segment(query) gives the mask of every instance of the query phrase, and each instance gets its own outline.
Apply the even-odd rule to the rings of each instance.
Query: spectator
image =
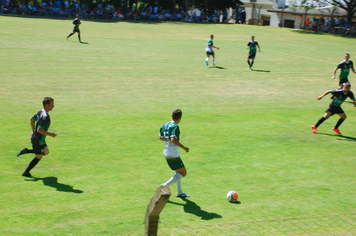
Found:
[[[310,29],[312,21],[311,22],[309,18],[307,18],[305,22],[305,24],[306,28]]]

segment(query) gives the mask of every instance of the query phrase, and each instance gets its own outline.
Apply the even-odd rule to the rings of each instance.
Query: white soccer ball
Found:
[[[233,191],[229,191],[227,194],[227,198],[229,202],[236,202],[238,199],[238,194],[237,192],[232,190]]]

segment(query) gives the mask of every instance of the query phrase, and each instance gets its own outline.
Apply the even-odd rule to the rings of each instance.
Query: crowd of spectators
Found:
[[[322,16],[319,18],[313,17],[312,19],[308,18],[305,21],[305,25],[306,29],[311,30],[315,32],[323,32],[337,34],[347,35],[352,36],[356,36],[356,22],[351,23],[347,23],[344,18],[328,18],[330,17],[325,18]]]
[[[87,7],[85,3],[81,4],[77,2],[69,0],[43,0],[41,4],[32,4],[28,6],[12,4],[9,0],[1,0],[1,14],[26,15],[57,17],[73,17],[78,13],[82,19],[103,19],[126,20],[166,21],[207,22],[227,22],[227,11],[214,11],[213,13],[207,14],[201,9],[198,14],[194,11],[185,12],[182,8],[172,10],[168,9],[161,9],[156,6],[149,6],[143,9],[135,10],[118,8],[117,10],[109,3],[105,6],[100,2],[91,8]]]

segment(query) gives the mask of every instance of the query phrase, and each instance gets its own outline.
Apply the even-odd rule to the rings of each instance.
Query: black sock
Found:
[[[344,119],[340,118],[337,123],[335,127],[333,128],[338,129],[339,126],[343,123]]]
[[[253,65],[254,61],[251,62],[251,68]]]
[[[78,38],[80,42],[81,40],[80,35],[78,33]]]
[[[326,120],[323,116],[320,120],[319,118],[319,120],[315,126],[316,128],[322,123]]]
[[[249,66],[251,66],[249,59],[248,61],[247,61]]]
[[[35,153],[34,150],[32,150],[28,149],[25,153]]]
[[[67,38],[68,38],[74,34],[72,33],[68,35]]]
[[[24,171],[27,173],[28,173],[37,165],[40,160],[41,159],[39,159],[35,157],[30,163],[26,170]]]

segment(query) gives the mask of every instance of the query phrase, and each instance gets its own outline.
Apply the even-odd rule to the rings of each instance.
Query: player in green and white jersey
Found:
[[[251,41],[249,42],[248,43],[246,48],[249,49],[249,53],[247,57],[247,62],[249,66],[248,69],[251,70],[256,56],[257,50],[257,46],[259,50],[260,53],[260,47],[257,41],[254,40],[255,37],[253,36],[251,36]],[[251,63],[250,61],[251,59]]]
[[[49,150],[45,140],[46,136],[56,137],[57,135],[56,133],[52,133],[48,132],[49,127],[51,123],[49,112],[53,110],[54,106],[54,99],[46,96],[42,102],[43,108],[30,118],[30,123],[32,130],[31,138],[32,148],[31,150],[26,148],[22,149],[17,155],[18,156],[29,153],[34,153],[35,155],[34,159],[32,160],[27,168],[22,175],[26,177],[32,177],[30,171],[36,166],[43,156],[49,154]]]
[[[172,114],[172,121],[168,122],[161,127],[159,135],[160,140],[164,141],[165,145],[163,153],[170,168],[176,172],[167,182],[160,186],[169,186],[176,183],[177,187],[178,193],[177,197],[184,198],[189,196],[185,194],[182,190],[182,186],[181,182],[182,178],[186,176],[187,172],[183,162],[180,157],[179,148],[183,148],[185,152],[189,152],[189,148],[180,143],[180,129],[178,124],[180,123],[182,116],[182,111],[179,109],[175,109]]]
[[[341,62],[338,65],[334,70],[333,73],[332,80],[336,79],[335,78],[336,72],[338,69],[342,69],[341,70],[339,78],[339,88],[342,88],[342,84],[345,83],[350,83],[348,79],[348,76],[350,72],[350,69],[356,74],[353,63],[350,59],[350,54],[348,53],[345,54],[345,59]]]
[[[79,14],[77,14],[75,19],[74,19],[72,23],[74,24],[74,28],[72,33],[69,34],[66,38],[67,40],[69,40],[67,39],[76,33],[78,33],[78,39],[80,40],[78,41],[82,43],[80,35],[80,31],[79,27],[80,23],[81,25],[80,18]]]
[[[218,49],[219,51],[219,47],[214,46],[213,43],[214,35],[211,35],[209,41],[208,39],[206,50],[205,49],[207,57],[206,60],[206,65],[209,66],[209,63],[208,62],[211,55],[213,58],[213,65],[215,65],[215,57],[214,48]]]
[[[331,116],[335,114],[339,115],[341,117],[340,118],[337,123],[332,130],[338,134],[342,135],[341,134],[340,130],[338,129],[339,127],[343,122],[346,118],[346,114],[345,113],[341,107],[341,104],[348,98],[350,98],[353,102],[355,107],[356,107],[356,103],[355,98],[353,93],[350,89],[350,84],[348,83],[344,83],[342,89],[332,90],[328,90],[316,99],[320,100],[326,95],[331,93],[334,97],[332,102],[330,104],[323,117],[319,119],[317,123],[311,127],[313,133],[316,134],[317,129],[320,124],[321,124]]]

